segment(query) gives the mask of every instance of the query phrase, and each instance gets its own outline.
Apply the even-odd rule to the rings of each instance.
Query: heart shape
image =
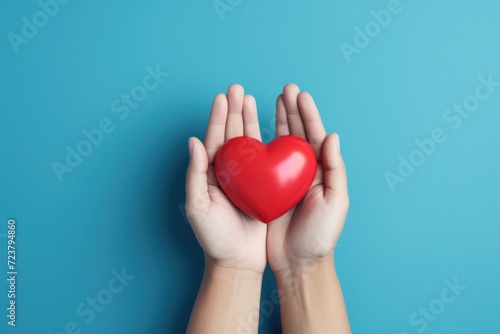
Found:
[[[267,223],[283,215],[296,205],[305,195],[309,189],[315,177],[317,166],[316,156],[310,144],[302,138],[292,135],[286,135],[277,138],[266,145],[251,137],[246,136],[236,137],[229,140],[219,149],[215,161],[215,173],[220,186],[228,198],[242,211],[254,218]]]

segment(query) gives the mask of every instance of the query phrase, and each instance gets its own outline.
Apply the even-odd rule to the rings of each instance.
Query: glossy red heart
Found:
[[[309,189],[315,177],[317,165],[315,153],[307,141],[299,137],[291,135],[285,135],[277,138],[266,145],[251,137],[243,136],[228,140],[218,151],[215,162],[215,172],[220,186],[228,198],[241,210],[250,216],[267,223],[281,216],[295,206],[305,195]]]

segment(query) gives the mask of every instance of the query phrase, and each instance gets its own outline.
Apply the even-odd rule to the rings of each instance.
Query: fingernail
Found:
[[[336,138],[338,151],[340,152],[341,151],[340,146],[340,138],[338,134],[337,134]]]
[[[192,155],[194,144],[193,140],[190,138],[188,141],[189,153],[191,158]]]

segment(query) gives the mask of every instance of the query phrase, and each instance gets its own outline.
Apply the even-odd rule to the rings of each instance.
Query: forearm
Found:
[[[338,334],[351,333],[343,296],[336,272],[333,257],[299,267],[284,270],[276,274],[277,281],[281,299],[281,313],[283,332],[287,334],[298,333],[331,333]]]
[[[190,319],[187,331],[188,334],[196,334],[200,333],[207,334],[215,333],[217,334],[236,333],[239,331],[243,333],[257,333],[259,322],[259,308],[262,280],[262,273],[253,272],[221,267],[206,259],[204,276]]]

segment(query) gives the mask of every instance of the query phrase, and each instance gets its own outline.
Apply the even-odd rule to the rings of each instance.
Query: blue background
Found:
[[[245,1],[219,16],[211,1],[72,1],[59,7],[59,12],[16,54],[6,34],[21,34],[23,15],[30,20],[41,9],[36,1],[3,1],[0,13],[0,108],[1,112],[0,249],[1,277],[5,277],[7,219],[17,219],[18,310],[15,330],[6,324],[7,286],[5,279],[0,282],[0,333],[60,333],[68,321],[75,321],[85,333],[183,333],[203,272],[202,252],[182,214],[188,136],[203,137],[212,98],[235,81],[256,97],[264,138],[269,141],[274,130],[274,100],[288,81],[311,93],[316,100],[328,131],[339,131],[349,178],[351,208],[336,254],[336,262],[354,333],[415,333],[422,327],[410,324],[409,316],[439,297],[447,279],[468,286],[426,329],[425,333],[499,333],[500,231],[500,156],[500,91],[499,87],[456,129],[442,118],[446,110],[475,92],[480,75],[500,81],[499,1],[401,1],[402,11],[347,63],[339,45],[343,42],[353,44],[356,29],[373,20],[370,11],[386,9],[389,1]],[[110,118],[116,128],[60,183],[50,164],[65,161],[67,144],[73,148],[83,139],[82,130],[96,129],[103,118]],[[392,192],[383,174],[387,171],[397,173],[399,154],[406,158],[417,148],[414,140],[428,138],[434,128],[442,128],[448,139]],[[111,102],[141,83],[149,67],[159,67],[170,75],[122,121],[111,109]],[[76,306],[108,286],[114,268],[136,277],[88,324],[76,312]],[[260,333],[280,333],[279,314],[277,310],[260,325]],[[269,300],[275,283],[272,273],[266,272],[262,297]]]

